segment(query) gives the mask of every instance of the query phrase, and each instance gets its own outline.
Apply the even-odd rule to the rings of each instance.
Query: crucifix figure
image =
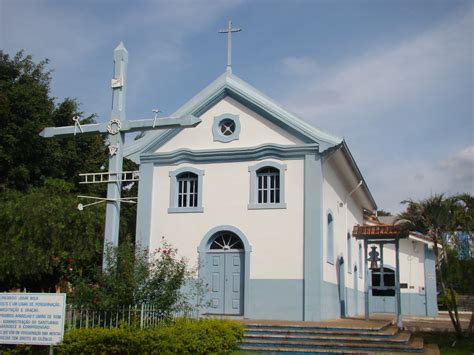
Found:
[[[87,206],[106,201],[106,215],[104,239],[104,247],[103,268],[106,269],[105,251],[107,246],[118,246],[120,213],[120,202],[134,203],[133,199],[121,198],[122,182],[138,181],[138,172],[122,172],[123,156],[123,149],[126,133],[157,129],[161,129],[194,127],[200,123],[200,119],[192,115],[181,117],[164,117],[148,119],[130,121],[126,120],[125,101],[128,52],[122,42],[114,49],[114,76],[111,82],[113,93],[111,118],[107,123],[80,125],[78,117],[74,117],[74,126],[45,128],[39,135],[46,138],[55,137],[64,137],[79,134],[106,134],[109,142],[109,163],[108,172],[80,174],[84,179],[83,183],[107,183],[107,198],[101,198],[78,196],[85,198],[91,198],[100,201],[92,203]],[[80,210],[86,206],[79,204]]]
[[[240,32],[242,28],[232,28],[232,22],[230,19],[228,23],[228,28],[226,29],[219,30],[219,33],[227,33],[228,41],[228,45],[227,54],[228,56],[227,61],[227,65],[226,69],[231,72],[232,70],[232,33],[235,32]]]

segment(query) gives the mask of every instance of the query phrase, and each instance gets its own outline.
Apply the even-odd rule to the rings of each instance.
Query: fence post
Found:
[[[89,322],[89,310],[90,309],[86,308],[86,326],[84,327],[88,328]]]
[[[141,306],[140,321],[140,327],[143,328],[144,316],[144,303],[142,303]]]

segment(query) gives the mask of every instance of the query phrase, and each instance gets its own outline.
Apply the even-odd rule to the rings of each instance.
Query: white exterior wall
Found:
[[[424,253],[424,244],[422,243],[405,239],[400,241],[400,252],[399,256],[400,260],[400,283],[408,283],[408,288],[400,290],[403,293],[419,293],[421,287],[425,287]],[[395,245],[384,245],[384,265],[393,269],[396,267],[395,252]],[[370,243],[369,245],[369,252],[370,250]]]
[[[286,209],[249,210],[250,174],[247,168],[261,161],[209,164],[183,164],[176,166],[162,166],[154,168],[151,237],[150,250],[158,248],[162,236],[178,250],[179,255],[187,257],[189,266],[197,266],[197,248],[206,232],[219,225],[231,225],[241,230],[248,240],[252,248],[250,256],[250,278],[259,279],[303,279],[303,216],[304,160],[291,160],[283,161],[271,160],[288,166],[285,175],[285,195]],[[191,166],[205,171],[203,178],[203,213],[167,213],[170,206],[170,181],[169,172],[184,166]]]
[[[200,117],[202,121],[197,127],[190,129],[186,129],[181,132],[173,139],[166,143],[158,149],[158,152],[169,152],[181,149],[201,150],[208,149],[226,149],[233,148],[252,147],[270,143],[275,144],[287,145],[302,144],[302,142],[271,122],[229,97],[224,98]],[[212,129],[215,117],[225,113],[238,115],[241,127],[240,139],[225,143],[213,141]]]
[[[352,233],[353,226],[357,224],[363,224],[362,206],[354,199],[355,193],[348,198],[347,205],[343,201],[349,193],[357,186],[357,182],[352,186],[348,186],[342,181],[340,172],[337,172],[334,160],[328,160],[323,166],[323,226],[323,274],[324,281],[337,285],[337,271],[336,266],[337,258],[342,255],[344,259],[345,273],[345,283],[347,288],[354,289],[353,273],[354,265],[359,265],[358,260],[358,248],[359,242],[352,238],[352,263],[349,270],[347,251],[347,233]],[[327,217],[328,211],[332,212],[334,227],[334,250],[333,263],[327,262],[328,258],[327,253],[327,238],[328,234]],[[363,278],[358,278],[358,290],[363,292],[364,288]],[[358,270],[358,274],[363,273],[363,270]],[[346,207],[347,209],[347,224],[346,221]],[[339,203],[343,203],[342,208]]]

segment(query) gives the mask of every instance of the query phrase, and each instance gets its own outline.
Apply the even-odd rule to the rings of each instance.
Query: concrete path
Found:
[[[450,318],[448,312],[439,312],[439,315],[435,317],[409,316],[403,316],[402,319],[404,327],[409,330],[415,332],[419,331],[426,332],[455,332]],[[468,327],[471,317],[471,312],[460,312],[459,315],[463,329]],[[389,320],[394,321],[396,316],[389,314],[372,314],[370,317],[371,320]],[[361,317],[357,317],[356,319],[361,319]]]

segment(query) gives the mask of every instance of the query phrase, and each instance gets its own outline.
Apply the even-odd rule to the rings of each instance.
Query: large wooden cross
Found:
[[[98,173],[80,174],[85,178],[84,183],[91,183],[102,182],[107,183],[107,195],[106,199],[96,198],[106,202],[106,215],[105,226],[103,268],[107,268],[105,254],[105,250],[109,245],[117,246],[119,237],[120,202],[130,202],[130,200],[122,199],[121,195],[122,181],[138,181],[138,174],[128,174],[122,171],[125,134],[131,132],[160,129],[195,127],[202,121],[193,115],[181,117],[165,117],[150,119],[128,121],[126,117],[125,106],[126,78],[128,57],[128,52],[122,42],[114,49],[114,76],[111,83],[113,94],[111,119],[106,123],[81,125],[78,117],[74,117],[75,126],[45,128],[39,135],[46,138],[55,137],[65,137],[80,134],[107,134],[109,143],[109,165],[107,173]],[[84,206],[79,204],[79,210]]]

